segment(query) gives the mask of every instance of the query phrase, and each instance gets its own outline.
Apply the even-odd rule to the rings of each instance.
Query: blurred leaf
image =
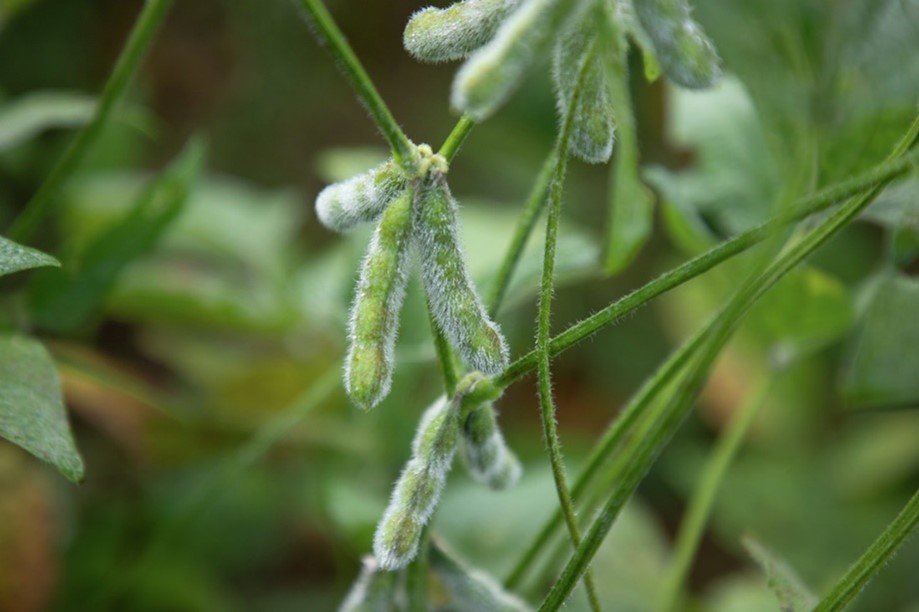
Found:
[[[386,161],[389,156],[387,150],[376,147],[349,147],[347,148],[333,148],[324,150],[317,158],[315,164],[316,170],[320,178],[327,183],[333,183],[346,180],[371,168]]]
[[[620,148],[614,163],[614,183],[609,197],[612,203],[609,235],[605,263],[606,270],[610,274],[618,273],[630,264],[651,235],[653,223],[653,194],[641,181],[634,169],[634,160],[628,160]]]
[[[200,141],[194,140],[168,169],[148,187],[126,214],[87,245],[77,258],[77,263],[72,267],[36,275],[30,289],[30,306],[36,323],[45,328],[60,332],[71,332],[83,325],[95,314],[114,286],[119,277],[130,264],[151,252],[165,232],[176,219],[185,205],[190,191],[203,163],[204,147]]]
[[[49,266],[60,266],[59,262],[51,256],[34,249],[20,245],[12,241],[0,236],[0,276],[28,269]]]
[[[779,557],[754,538],[748,536],[742,539],[742,543],[747,552],[761,568],[767,579],[767,584],[778,600],[780,609],[784,612],[808,612],[817,604],[817,598],[803,582],[791,566],[784,560]]]
[[[41,344],[28,338],[20,336],[2,336],[0,340],[0,435],[59,469],[69,479],[75,482],[82,480],[84,467],[71,433],[61,395],[60,384],[55,364]]]
[[[919,345],[919,279],[890,274],[880,281],[876,288],[872,299],[860,322],[860,328],[852,344],[850,363],[845,373],[842,386],[846,396],[858,406],[919,406],[919,352],[911,349]]]
[[[519,612],[533,609],[515,595],[504,590],[495,578],[480,570],[470,567],[450,553],[439,543],[435,541],[430,550],[431,565],[447,596],[447,604],[444,609],[457,611],[472,610],[483,612]]]
[[[0,0],[0,30],[2,30],[6,23],[19,12],[26,8],[35,1],[33,0]]]
[[[748,315],[747,328],[753,330],[757,337],[769,346],[774,365],[785,365],[807,353],[815,351],[842,338],[852,326],[855,316],[855,310],[852,298],[844,285],[834,278],[812,267],[800,267],[787,275],[768,293],[764,296]]]
[[[895,183],[883,191],[877,199],[863,214],[862,218],[878,224],[887,229],[891,236],[894,264],[907,265],[919,256],[919,178],[914,177]]]
[[[776,605],[775,598],[763,582],[761,576],[749,574],[731,574],[720,580],[707,590],[704,599],[704,604],[699,607],[708,612],[776,612]]]
[[[11,149],[48,129],[78,127],[88,122],[92,116],[96,105],[95,97],[71,92],[55,92],[47,91],[31,93],[0,106],[0,152]],[[0,21],[2,21],[3,8],[0,8]]]

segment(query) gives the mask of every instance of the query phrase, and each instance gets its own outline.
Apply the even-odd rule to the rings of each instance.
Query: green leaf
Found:
[[[20,245],[12,241],[0,236],[0,276],[2,276],[16,272],[29,269],[48,266],[60,266],[59,262],[53,257],[34,249]]]
[[[881,278],[860,322],[860,329],[851,348],[850,364],[844,376],[843,392],[857,406],[919,406],[919,352],[912,350],[919,345],[919,279],[893,274]]]
[[[47,91],[33,93],[19,98],[0,107],[0,153],[9,150],[32,138],[43,131],[55,128],[75,128],[87,123],[95,110],[96,102],[93,97],[71,92],[57,92]]]
[[[82,479],[84,471],[83,462],[76,448],[67,420],[56,366],[42,345],[32,339],[21,336],[1,336],[0,341],[0,435],[10,441],[59,469],[68,479],[77,482]]]
[[[431,566],[448,596],[451,609],[464,610],[478,610],[484,612],[523,612],[533,609],[516,596],[504,590],[498,582],[485,572],[471,567],[459,560],[438,542],[434,542],[430,552]]]
[[[805,612],[811,610],[817,602],[817,598],[803,582],[791,566],[752,537],[745,537],[742,541],[744,547],[761,568],[766,576],[768,585],[778,599],[781,612]]]
[[[127,266],[152,251],[160,239],[184,208],[190,190],[203,162],[204,148],[200,141],[192,141],[176,161],[144,191],[130,210],[88,244],[72,267],[36,275],[30,289],[30,304],[35,321],[41,327],[59,332],[70,332],[84,325],[98,310]]]

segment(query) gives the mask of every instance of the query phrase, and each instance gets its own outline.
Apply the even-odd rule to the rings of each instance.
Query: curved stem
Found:
[[[441,155],[449,162],[453,159],[471,131],[475,124],[474,120],[468,115],[464,114],[458,121],[437,153]]]
[[[375,87],[369,76],[321,0],[298,0],[320,41],[338,61],[342,72],[358,96],[367,108],[378,127],[390,145],[396,163],[403,166],[414,162],[414,147],[398,124]]]
[[[114,109],[123,98],[129,84],[174,0],[149,0],[145,4],[103,89],[93,116],[87,125],[83,127],[9,230],[8,236],[16,242],[25,242],[31,237],[49,212],[62,186],[73,174],[111,117]]]

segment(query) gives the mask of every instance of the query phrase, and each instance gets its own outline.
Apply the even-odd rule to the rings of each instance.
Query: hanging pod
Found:
[[[403,39],[405,49],[420,61],[439,62],[463,59],[492,39],[502,22],[520,4],[521,0],[463,0],[445,8],[427,7],[413,14],[404,32]]]
[[[455,453],[459,435],[458,403],[442,398],[427,409],[420,422],[413,445],[413,453],[395,485],[390,502],[376,530],[373,546],[375,555],[383,569],[394,570],[404,568],[416,555],[422,531],[436,508]]]
[[[498,374],[507,366],[509,353],[506,342],[498,327],[488,316],[469,274],[457,235],[457,205],[442,174],[433,171],[414,200],[413,235],[420,259],[422,279],[434,319],[452,346],[458,351],[469,367],[487,374]]]
[[[687,0],[634,0],[634,8],[641,26],[651,40],[656,51],[657,58],[665,74],[678,85],[693,89],[704,88],[712,85],[721,75],[720,60],[713,44],[696,21],[692,20],[690,7]]]
[[[406,190],[385,209],[364,258],[356,290],[349,323],[349,349],[345,364],[345,387],[353,402],[363,409],[375,407],[390,391],[394,363],[394,349],[397,336],[400,310],[405,292],[412,221],[412,190]]]
[[[316,205],[317,216],[322,224],[335,231],[345,232],[360,224],[372,221],[379,217],[388,205],[405,189],[406,183],[397,165],[390,160],[384,163],[345,181],[330,185],[321,191],[317,198]]]
[[[516,484],[522,473],[521,465],[515,454],[509,449],[498,425],[495,411],[491,403],[485,403],[471,411],[462,427],[462,456],[471,475],[477,480],[496,490],[508,488]]]
[[[556,85],[558,109],[563,120],[579,81],[581,85],[580,93],[574,109],[572,131],[569,146],[571,153],[589,163],[602,163],[608,161],[612,152],[614,142],[615,120],[609,96],[607,80],[600,45],[596,35],[585,19],[577,23],[575,27],[568,28],[565,35],[560,37],[556,45],[553,61],[553,74]],[[591,11],[588,16],[594,18],[595,12]]]

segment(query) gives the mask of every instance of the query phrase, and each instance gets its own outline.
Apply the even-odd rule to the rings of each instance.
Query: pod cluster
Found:
[[[583,84],[573,117],[572,153],[588,162],[599,163],[609,159],[613,145],[615,122],[609,98],[607,80],[612,76],[602,54],[624,52],[626,35],[638,44],[655,74],[657,62],[669,78],[683,87],[698,88],[710,86],[720,75],[720,61],[713,45],[692,17],[688,0],[462,0],[444,8],[425,8],[413,14],[404,32],[404,47],[419,60],[433,62],[465,59],[454,80],[451,96],[452,105],[480,121],[490,116],[507,100],[539,58],[552,53],[559,109],[566,108],[579,80]]]
[[[347,231],[362,223],[376,221],[377,225],[361,267],[348,325],[349,347],[345,363],[345,387],[353,402],[366,410],[382,401],[389,392],[394,368],[394,352],[401,308],[407,283],[411,246],[417,251],[423,284],[434,320],[447,339],[471,369],[490,374],[500,373],[508,364],[508,348],[500,329],[489,317],[472,281],[458,237],[458,206],[446,181],[447,163],[426,145],[419,145],[417,175],[408,178],[392,160],[349,180],[326,187],[317,198],[317,216],[324,225],[336,231]]]

